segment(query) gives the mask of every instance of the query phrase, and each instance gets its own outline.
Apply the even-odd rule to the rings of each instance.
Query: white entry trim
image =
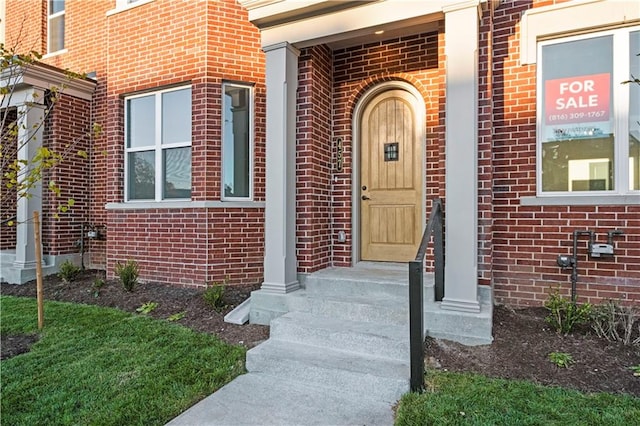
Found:
[[[389,81],[377,85],[369,89],[357,102],[352,115],[352,145],[351,149],[352,167],[352,184],[351,188],[352,196],[352,219],[351,223],[352,229],[352,245],[351,250],[353,267],[360,262],[360,184],[360,122],[364,111],[368,103],[378,95],[383,92],[396,89],[403,90],[409,93],[414,99],[413,103],[418,116],[419,132],[418,138],[421,142],[420,150],[422,157],[420,161],[422,165],[422,221],[423,231],[426,224],[426,147],[426,113],[425,100],[417,89],[408,82],[400,81]]]

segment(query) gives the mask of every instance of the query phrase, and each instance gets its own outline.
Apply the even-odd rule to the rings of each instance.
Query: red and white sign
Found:
[[[573,123],[602,122],[609,121],[610,109],[610,90],[611,82],[609,73],[597,74],[550,80],[545,81],[545,123],[549,125]]]

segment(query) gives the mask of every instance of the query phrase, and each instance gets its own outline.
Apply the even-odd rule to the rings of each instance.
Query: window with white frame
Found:
[[[222,116],[223,120],[222,175],[222,200],[248,200],[252,198],[252,191],[253,181],[252,177],[253,159],[253,91],[251,86],[232,83],[223,83],[223,107]]]
[[[191,196],[191,134],[192,130],[191,107],[191,87],[180,87],[127,97],[125,99],[125,200],[130,201],[157,201],[179,199],[189,200]]]
[[[640,190],[639,156],[640,92],[638,84],[622,83],[640,74],[640,27],[632,27],[540,42],[538,56],[538,193],[542,195],[591,194],[625,194]]]
[[[65,0],[48,0],[48,23],[47,27],[48,31],[47,47],[48,53],[56,52],[64,49],[65,45]]]

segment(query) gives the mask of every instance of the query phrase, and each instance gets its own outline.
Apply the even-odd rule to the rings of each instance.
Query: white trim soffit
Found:
[[[629,25],[640,22],[640,1],[636,0],[576,0],[563,3],[531,9],[524,12],[521,20],[520,43],[520,65],[535,64],[537,60],[537,42],[542,39],[575,33],[616,26]]]
[[[19,87],[33,87],[44,90],[57,87],[62,93],[85,100],[91,100],[97,82],[88,78],[78,78],[70,77],[62,70],[39,63],[24,67],[11,67],[3,70],[0,76],[0,87],[4,87],[12,85]]]

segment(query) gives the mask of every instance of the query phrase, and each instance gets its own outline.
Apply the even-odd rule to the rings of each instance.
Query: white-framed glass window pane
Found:
[[[191,196],[191,147],[184,147],[180,148],[163,149],[163,168],[165,177],[163,187],[163,199],[189,199]]]
[[[52,15],[57,13],[62,12],[65,10],[65,0],[49,0],[49,15]]]
[[[127,100],[127,147],[130,148],[154,146],[155,142],[155,95],[138,97]]]
[[[191,137],[191,89],[184,89],[162,93],[162,144],[168,144],[186,142],[190,141]]]
[[[252,162],[253,158],[252,117],[252,87],[233,84],[223,84],[223,99],[223,199],[250,199],[252,194]]]
[[[125,98],[125,150],[126,154],[125,197],[127,201],[149,200],[158,201],[169,199],[190,199],[192,183],[191,160],[191,87],[182,87],[175,89],[166,89],[152,93]]]
[[[55,52],[64,49],[65,41],[65,0],[49,0],[48,5],[48,44],[47,42],[48,52]]]
[[[609,35],[543,45],[541,49],[542,59],[541,81],[539,87],[541,114],[538,137],[541,144],[540,158],[541,164],[541,192],[552,192],[612,191],[616,189],[615,174],[614,105],[613,86],[613,37]]]
[[[634,80],[628,83],[630,92],[629,93],[629,188],[632,190],[640,190],[640,82],[634,79],[640,79],[640,31],[635,31],[630,33],[629,38],[629,58],[630,68],[629,72],[630,78]]]
[[[128,153],[128,189],[129,199],[134,200],[153,200],[155,197],[155,181],[156,177],[155,168],[155,151],[141,151],[137,152],[132,152]]]

